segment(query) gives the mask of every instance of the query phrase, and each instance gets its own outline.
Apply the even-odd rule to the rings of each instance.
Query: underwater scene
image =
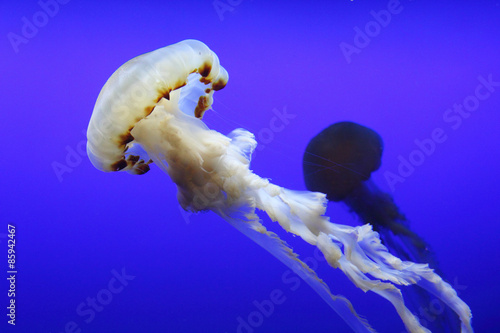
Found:
[[[495,172],[500,162],[500,2],[395,0],[375,1],[267,1],[252,0],[124,1],[32,0],[1,2],[3,119],[0,129],[7,139],[3,149],[0,208],[1,332],[89,333],[114,332],[193,332],[226,333],[309,332],[500,332],[499,314],[500,238],[499,212],[500,181]]]

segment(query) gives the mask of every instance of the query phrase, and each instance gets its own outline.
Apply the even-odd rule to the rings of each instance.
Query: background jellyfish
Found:
[[[470,308],[457,296],[455,291],[426,265],[403,261],[389,253],[370,226],[352,227],[331,223],[324,214],[326,209],[326,196],[320,192],[294,191],[280,187],[253,173],[250,169],[251,155],[257,145],[253,134],[243,129],[235,129],[227,136],[209,129],[201,119],[212,103],[214,91],[224,88],[228,79],[227,71],[219,64],[219,58],[203,42],[187,40],[132,59],[117,70],[108,80],[99,94],[87,131],[87,150],[90,160],[97,169],[108,172],[127,171],[133,174],[143,174],[149,171],[149,165],[153,162],[168,175],[177,186],[177,199],[183,208],[194,212],[211,210],[265,249],[295,272],[305,281],[357,332],[373,331],[367,321],[360,317],[346,298],[332,294],[329,287],[317,275],[278,235],[267,230],[256,213],[257,209],[263,211],[286,231],[295,234],[321,251],[330,266],[340,269],[360,289],[374,292],[391,302],[408,330],[412,332],[428,332],[405,305],[403,297],[397,286],[416,284],[438,297],[457,313],[461,320],[463,332],[472,332]]]
[[[402,259],[415,262],[426,263],[439,272],[438,264],[428,244],[418,235],[410,229],[409,223],[390,195],[380,190],[371,178],[371,173],[379,169],[383,150],[383,139],[373,130],[353,122],[344,121],[333,124],[323,130],[310,140],[306,148],[303,158],[303,168],[305,184],[308,190],[325,193],[328,200],[345,203],[351,211],[357,214],[362,222],[371,224],[390,251]],[[458,331],[459,323],[451,312],[447,311],[427,326],[434,331]],[[415,289],[412,297],[416,304],[430,303],[429,296]]]
[[[379,232],[383,240],[390,248],[395,250],[398,256],[403,259],[416,262],[429,263],[432,268],[437,268],[436,262],[425,241],[410,229],[408,221],[396,205],[392,197],[378,188],[371,178],[371,173],[380,168],[383,149],[383,142],[379,134],[367,127],[351,122],[338,122],[326,128],[313,138],[307,146],[303,159],[303,167],[305,183],[308,190],[325,193],[328,200],[337,202],[342,201],[365,223],[370,223],[375,231]]]

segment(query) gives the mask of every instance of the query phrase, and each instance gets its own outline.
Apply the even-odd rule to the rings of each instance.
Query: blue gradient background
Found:
[[[206,113],[206,123],[224,133],[241,126],[257,134],[269,126],[275,108],[297,116],[255,155],[252,166],[256,173],[290,189],[304,190],[301,159],[309,139],[334,121],[351,120],[376,129],[386,141],[382,167],[373,177],[383,190],[390,191],[416,231],[433,246],[445,274],[474,312],[473,325],[477,332],[500,332],[498,317],[500,258],[498,200],[500,196],[499,164],[500,86],[455,131],[442,118],[446,110],[475,92],[479,76],[492,75],[494,81],[500,81],[500,1],[401,1],[402,10],[348,64],[339,46],[342,42],[353,44],[355,30],[373,20],[370,11],[386,10],[388,1],[250,1],[233,1],[233,10],[224,12],[221,19],[211,1],[106,2],[71,0],[16,52],[7,38],[9,32],[21,34],[23,16],[30,20],[42,7],[35,1],[2,1],[0,5],[2,118],[0,132],[3,136],[0,210],[1,332],[65,332],[66,323],[73,321],[82,332],[237,332],[239,316],[246,321],[257,310],[253,302],[268,300],[272,290],[280,289],[285,300],[252,332],[350,332],[349,328],[304,282],[295,290],[282,278],[288,268],[212,213],[195,215],[181,212],[175,196],[175,185],[156,167],[142,177],[124,173],[108,174],[96,171],[84,155],[70,161],[72,170],[57,177],[53,163],[67,164],[68,149],[76,152],[85,142],[84,132],[100,89],[113,71],[132,57],[191,37],[202,41],[215,51],[231,76],[226,88],[215,94],[214,112]],[[377,296],[357,290],[342,273],[321,266],[318,273],[332,283],[332,292],[347,296],[379,332],[401,332],[404,328],[391,305]],[[383,173],[397,172],[400,155],[406,158],[417,148],[414,141],[429,138],[435,128],[443,128],[448,138],[392,192]],[[8,222],[17,225],[17,326],[6,325],[6,235]],[[136,277],[88,323],[76,311],[77,306],[107,287],[114,269]],[[329,204],[328,214],[334,222],[355,225],[357,219],[340,204]],[[284,236],[305,259],[313,251],[299,239]]]

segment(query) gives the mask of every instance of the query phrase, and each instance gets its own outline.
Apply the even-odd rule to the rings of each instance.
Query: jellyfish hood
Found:
[[[325,193],[328,199],[334,201],[341,201],[359,185],[370,178],[371,173],[375,171],[380,167],[383,148],[383,142],[380,136],[370,128],[348,121],[333,124],[322,131],[309,142],[303,160],[304,175],[306,185],[309,190]]]
[[[98,99],[88,129],[88,150],[91,161],[99,169],[105,171],[126,171],[138,174],[145,173],[152,161],[170,177],[177,187],[177,199],[183,208],[194,212],[208,210],[214,212],[273,255],[297,274],[335,311],[357,332],[373,332],[372,328],[365,319],[358,315],[350,301],[341,296],[334,295],[327,284],[275,233],[268,231],[256,212],[263,211],[286,231],[298,236],[321,251],[330,266],[342,270],[355,285],[365,291],[373,291],[391,302],[410,332],[428,332],[405,306],[403,297],[397,286],[416,284],[443,299],[461,318],[463,332],[471,332],[469,308],[457,295],[453,288],[430,270],[427,265],[404,262],[389,254],[369,225],[356,228],[331,223],[325,215],[326,195],[317,192],[293,191],[276,185],[252,172],[250,168],[251,155],[257,144],[253,134],[243,129],[235,129],[226,136],[208,128],[202,120],[203,112],[211,107],[213,91],[221,89],[227,82],[227,73],[219,64],[217,56],[201,42],[189,40],[138,57],[117,70],[104,86]]]
[[[187,40],[180,43],[165,47],[137,57],[127,62],[109,78],[98,96],[88,128],[87,133],[88,140],[87,151],[89,158],[96,168],[103,171],[115,171],[124,170],[137,174],[142,174],[148,171],[151,162],[143,151],[132,149],[134,138],[131,133],[135,125],[150,114],[158,102],[163,98],[168,100],[172,98],[180,99],[179,94],[183,94],[183,104],[195,103],[195,107],[190,109],[194,117],[202,118],[204,112],[211,107],[213,91],[222,89],[226,85],[228,78],[228,73],[219,63],[218,56],[204,44],[196,40]],[[192,73],[197,73],[199,82],[187,79]],[[182,109],[189,110],[189,105],[181,105]]]

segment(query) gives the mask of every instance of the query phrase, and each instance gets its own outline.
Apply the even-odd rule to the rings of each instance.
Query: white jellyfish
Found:
[[[470,308],[457,296],[455,291],[426,265],[401,260],[390,254],[370,225],[353,227],[331,223],[324,214],[326,209],[326,195],[316,192],[294,191],[275,185],[253,173],[250,169],[251,155],[256,146],[254,135],[243,129],[236,129],[226,136],[208,128],[202,120],[204,112],[211,108],[213,93],[226,85],[228,77],[216,54],[200,41],[186,40],[137,57],[124,64],[110,77],[99,94],[87,131],[87,153],[93,165],[101,171],[127,171],[134,174],[145,174],[153,161],[177,184],[177,199],[183,208],[195,212],[210,209],[268,251],[302,278],[357,332],[373,332],[369,323],[358,315],[352,305],[346,298],[333,295],[329,288],[305,262],[276,234],[267,230],[256,213],[257,209],[263,211],[285,230],[298,236],[321,251],[330,266],[341,269],[355,285],[364,291],[373,291],[391,302],[407,328],[411,332],[429,332],[405,306],[402,294],[397,286],[417,284],[446,303],[460,318],[462,332],[472,332]]]

